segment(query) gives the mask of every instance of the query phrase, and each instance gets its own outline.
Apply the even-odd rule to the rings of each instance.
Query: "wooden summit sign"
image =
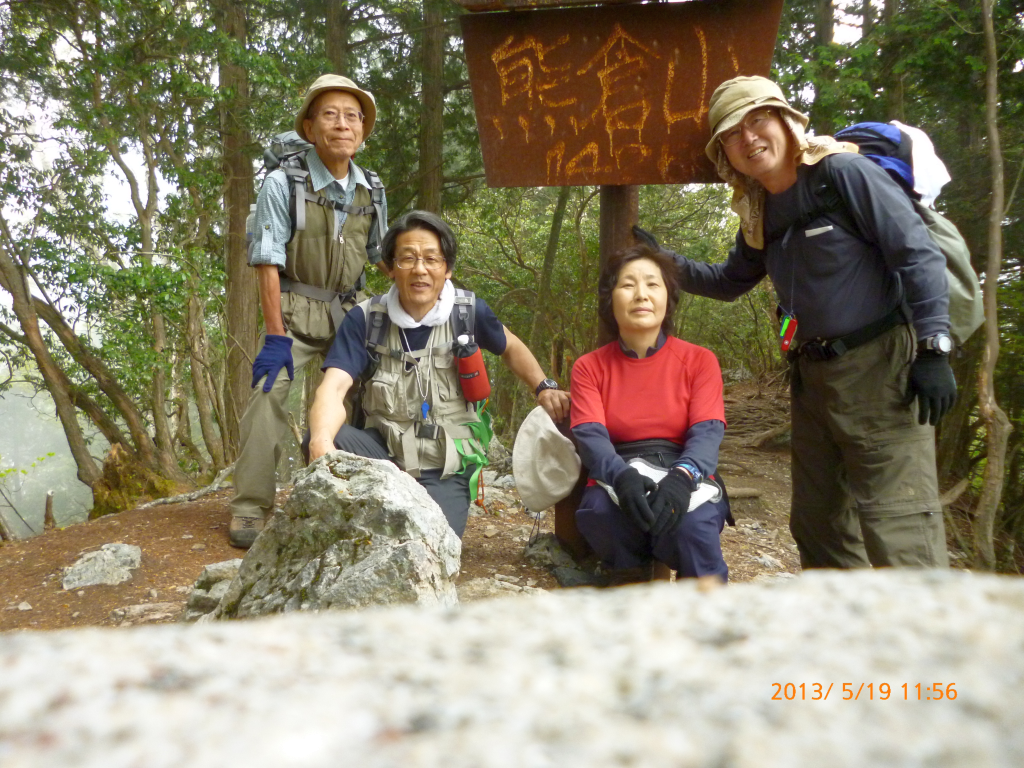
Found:
[[[488,186],[629,185],[719,181],[703,150],[708,137],[707,112],[711,93],[721,82],[737,75],[768,75],[782,8],[782,0],[697,0],[686,2],[521,10],[462,15],[461,21]]]

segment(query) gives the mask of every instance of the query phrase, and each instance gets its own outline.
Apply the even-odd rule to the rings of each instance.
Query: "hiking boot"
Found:
[[[232,547],[247,549],[251,547],[259,533],[263,530],[265,523],[264,519],[251,517],[233,516],[229,528],[229,540]]]

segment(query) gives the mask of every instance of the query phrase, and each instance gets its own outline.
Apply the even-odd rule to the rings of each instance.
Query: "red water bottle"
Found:
[[[478,402],[486,399],[490,396],[491,389],[480,347],[474,343],[470,344],[468,335],[460,335],[454,347],[454,352],[458,360],[458,374],[463,395],[468,402]]]

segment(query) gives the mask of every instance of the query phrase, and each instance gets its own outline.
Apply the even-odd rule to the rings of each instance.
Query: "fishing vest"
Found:
[[[463,397],[458,377],[457,360],[452,350],[453,334],[451,320],[433,327],[425,348],[411,353],[403,350],[400,327],[391,322],[383,344],[375,344],[369,351],[372,356],[379,356],[374,373],[366,382],[362,403],[367,427],[379,430],[386,440],[389,453],[400,468],[417,478],[423,469],[442,469],[444,479],[459,471],[462,465],[462,458],[456,440],[470,440],[467,452],[485,454],[485,449],[476,439],[467,424],[480,420],[478,414]],[[368,329],[372,327],[374,314],[388,313],[382,297],[361,302]],[[425,420],[421,409],[425,398],[429,409]]]
[[[367,261],[366,244],[370,228],[375,222],[370,190],[356,184],[352,207],[361,211],[348,213],[339,238],[336,228],[335,207],[319,202],[307,177],[307,196],[305,200],[305,229],[297,231],[286,247],[286,264],[281,276],[282,293],[281,298],[282,317],[287,328],[297,336],[318,340],[331,339],[345,314],[366,296],[360,292],[364,282],[363,273]]]

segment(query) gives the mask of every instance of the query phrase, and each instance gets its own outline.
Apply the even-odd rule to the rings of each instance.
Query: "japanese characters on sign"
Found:
[[[702,152],[709,133],[706,117],[711,93],[720,82],[737,75],[768,74],[783,0],[720,0],[716,2],[628,5],[463,15],[462,23],[488,184],[492,186],[557,186],[568,185],[680,183],[719,180]]]

